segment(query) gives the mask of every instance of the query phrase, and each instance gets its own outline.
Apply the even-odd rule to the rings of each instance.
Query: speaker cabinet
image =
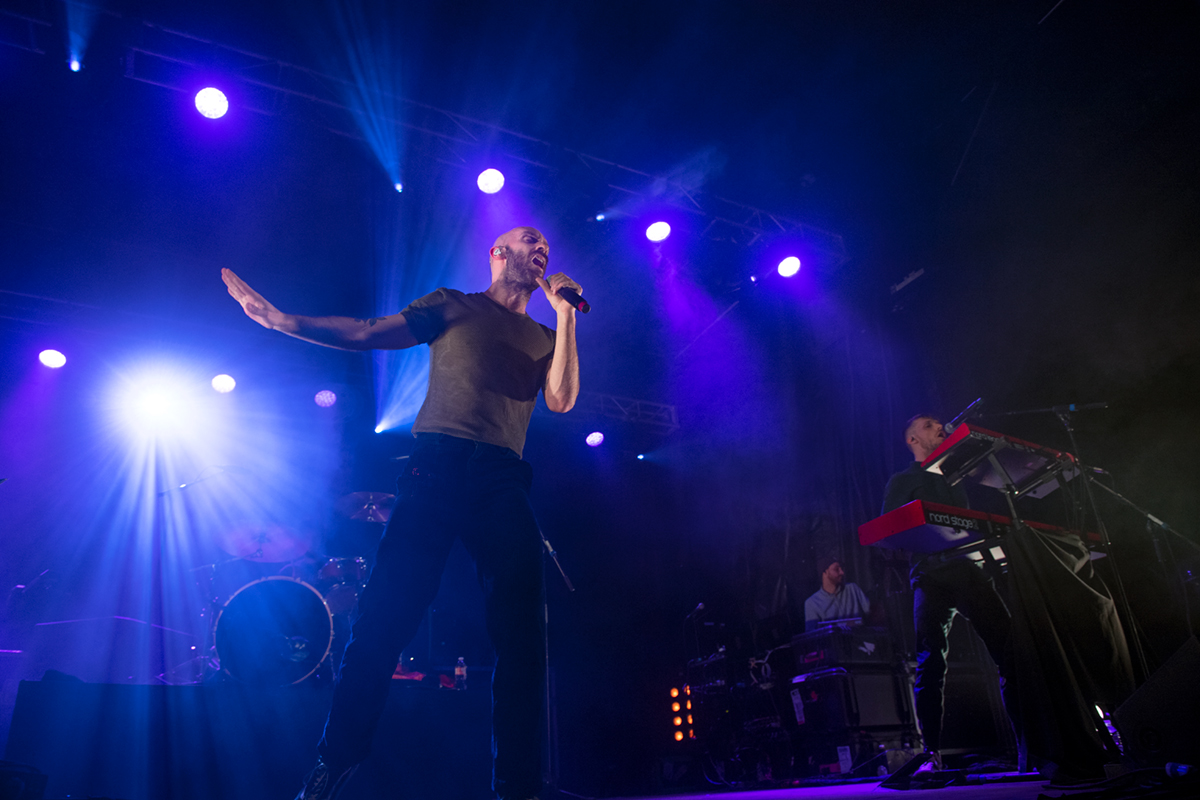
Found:
[[[1132,757],[1141,767],[1160,767],[1169,762],[1196,764],[1200,758],[1200,729],[1197,725],[1200,713],[1200,642],[1192,636],[1137,690],[1113,714],[1114,723],[1121,736],[1126,755]]]

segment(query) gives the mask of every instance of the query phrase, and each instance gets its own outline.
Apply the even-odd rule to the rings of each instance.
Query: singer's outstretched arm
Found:
[[[231,296],[241,304],[244,311],[249,317],[264,327],[307,341],[325,346],[346,350],[405,349],[418,344],[403,315],[399,314],[369,319],[358,319],[347,317],[309,317],[281,312],[229,269],[222,269],[222,277]]]

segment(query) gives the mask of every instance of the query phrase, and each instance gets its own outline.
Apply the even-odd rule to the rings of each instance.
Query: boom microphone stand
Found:
[[[546,787],[552,791],[570,795],[559,788],[558,783],[559,774],[558,765],[559,761],[557,723],[550,666],[549,643],[549,608],[548,601],[543,594],[543,624],[545,671],[546,678],[544,699],[545,703],[547,747],[547,768],[544,780]],[[574,593],[576,589],[559,561],[558,554],[539,526],[539,532],[545,551],[557,568],[568,591]]]
[[[1156,557],[1165,574],[1170,575],[1171,571],[1163,551],[1164,543],[1169,553],[1170,541],[1164,542],[1158,532],[1164,532],[1171,535],[1200,551],[1200,545],[1153,514],[1140,507],[1115,489],[1096,480],[1094,486],[1099,487],[1143,518],[1154,548]],[[1192,624],[1190,606],[1184,580],[1176,573],[1174,577],[1179,581],[1179,590],[1182,598],[1188,635],[1192,635]]]
[[[1096,481],[1092,470],[1082,468],[1082,460],[1075,434],[1072,413],[1087,410],[1097,410],[1107,408],[1108,402],[1082,404],[1067,404],[1043,408],[1005,412],[994,416],[1009,416],[1043,414],[1054,414],[1066,429],[1073,454],[1081,467],[1079,474],[1082,478],[1083,491],[1096,522],[1097,530],[1109,559],[1120,613],[1130,624],[1132,629],[1130,638],[1131,650],[1143,681],[1150,676],[1139,625],[1132,611],[1117,558],[1107,528],[1101,517],[1092,484],[1103,486]],[[1079,518],[1080,530],[1084,528],[1084,514],[1080,508]]]

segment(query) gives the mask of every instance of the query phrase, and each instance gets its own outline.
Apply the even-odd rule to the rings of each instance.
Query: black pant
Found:
[[[358,763],[367,756],[401,652],[412,639],[437,590],[454,538],[459,536],[473,558],[484,595],[487,626],[497,657],[493,679],[493,789],[502,797],[531,797],[541,789],[541,731],[545,693],[544,600],[542,541],[529,500],[531,468],[510,449],[439,434],[418,434],[417,444],[398,483],[397,504],[381,542],[374,570],[359,603],[360,613],[343,661],[319,753],[331,768],[340,769]]]
[[[1000,670],[1005,705],[1011,715],[1016,708],[1012,695],[1016,685],[1007,679],[1010,659],[1005,653],[1009,646],[1010,615],[991,578],[983,569],[965,558],[927,567],[917,566],[912,573],[917,659],[915,694],[916,711],[927,750],[939,750],[944,706],[944,688],[947,668],[948,636],[955,612],[960,613],[970,620]]]

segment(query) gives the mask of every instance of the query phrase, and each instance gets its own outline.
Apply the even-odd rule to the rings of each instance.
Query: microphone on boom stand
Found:
[[[961,424],[971,418],[977,416],[983,405],[984,401],[981,396],[967,406],[964,410],[948,423],[943,426],[946,433],[951,433]]]

